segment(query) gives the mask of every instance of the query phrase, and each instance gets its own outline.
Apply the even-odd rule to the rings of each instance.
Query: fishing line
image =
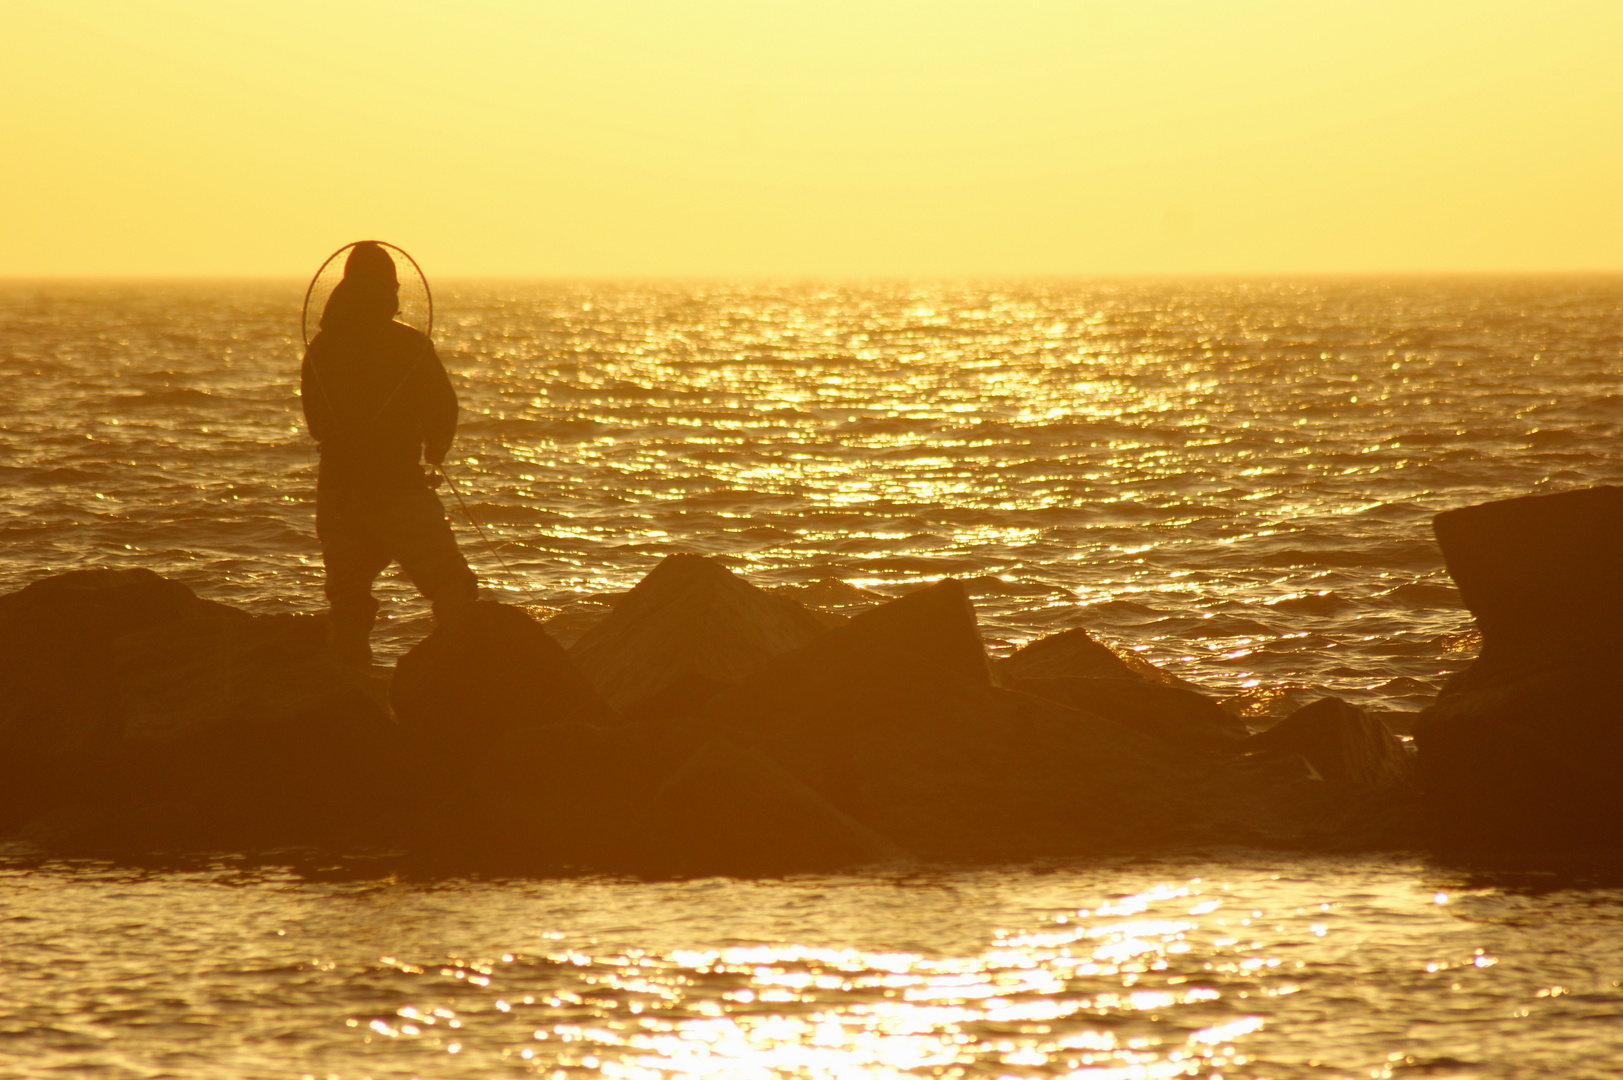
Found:
[[[460,506],[465,517],[475,529],[488,552],[497,561],[509,578],[515,582],[531,604],[545,606],[535,599],[534,595],[502,557],[472,513],[459,488],[444,466],[444,464],[434,466],[440,475],[444,478]]]

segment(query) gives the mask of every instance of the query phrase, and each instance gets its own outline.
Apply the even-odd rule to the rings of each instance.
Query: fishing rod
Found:
[[[507,564],[474,516],[464,498],[460,489],[443,464],[441,463],[433,466],[448,485],[468,522],[472,525],[489,553],[496,560],[508,577],[516,583],[531,605],[546,606],[536,599],[533,593],[512,568]]]

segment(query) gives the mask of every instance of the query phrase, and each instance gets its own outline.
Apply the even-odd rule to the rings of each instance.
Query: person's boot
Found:
[[[328,615],[328,655],[333,662],[367,669],[371,667],[373,660],[370,644],[370,636],[373,620],[372,614],[361,615],[350,613]]]

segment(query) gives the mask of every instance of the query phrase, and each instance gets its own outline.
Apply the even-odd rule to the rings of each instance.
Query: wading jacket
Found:
[[[389,319],[323,320],[323,327],[306,349],[301,372],[301,398],[308,429],[320,446],[319,488],[372,490],[426,486],[428,482],[420,462],[440,463],[449,449],[457,427],[458,405],[455,392],[430,340],[419,331]]]

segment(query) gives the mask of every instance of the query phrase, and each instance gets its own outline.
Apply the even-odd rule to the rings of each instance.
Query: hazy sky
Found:
[[[773,0],[349,2],[342,0],[4,0],[0,12],[0,274],[304,274],[344,241],[375,236],[407,247],[432,275],[1011,275],[1062,273],[1623,270],[1623,0],[1068,0],[777,2]]]

